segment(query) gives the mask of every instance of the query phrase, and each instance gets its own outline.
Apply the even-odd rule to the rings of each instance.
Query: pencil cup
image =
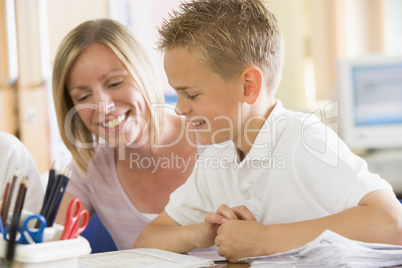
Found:
[[[84,237],[80,236],[74,239],[60,240],[61,235],[65,227],[55,223],[52,227],[45,228],[44,233],[44,243],[21,244],[17,244],[15,248],[13,268],[75,268],[78,264],[78,257],[86,255],[92,251],[89,242]],[[0,239],[0,258],[4,258],[7,250],[8,243],[5,239]],[[27,217],[26,213],[20,218],[25,218]]]
[[[60,240],[61,235],[64,229],[64,226],[56,224],[55,224],[51,227],[46,227],[44,231],[44,241],[47,242]]]

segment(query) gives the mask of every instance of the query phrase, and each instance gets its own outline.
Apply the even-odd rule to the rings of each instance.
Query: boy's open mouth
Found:
[[[203,120],[198,120],[200,121],[192,121],[191,124],[195,127],[199,126],[200,125],[205,123],[207,121]]]

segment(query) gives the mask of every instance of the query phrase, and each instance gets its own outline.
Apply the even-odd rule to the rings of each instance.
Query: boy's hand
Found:
[[[205,217],[204,222],[200,226],[200,233],[199,231],[196,237],[197,245],[198,248],[207,248],[214,245],[214,242],[217,234],[217,230],[220,225],[226,222],[230,219],[237,219],[236,214],[226,205],[221,205],[215,213],[207,213]]]
[[[252,214],[246,206],[240,206],[232,208],[228,207],[228,206],[224,204],[219,207],[215,213],[207,213],[204,220],[200,227],[200,232],[197,233],[196,239],[198,248],[206,248],[211,246],[215,244],[215,240],[217,236],[217,231],[220,226],[229,220],[243,220],[256,221],[255,217]]]
[[[266,246],[267,241],[264,240],[264,231],[266,226],[256,221],[232,220],[223,224],[218,228],[215,243],[217,247],[217,252],[220,256],[224,256],[231,262],[235,262],[242,258],[254,256],[265,255],[262,251]]]
[[[241,206],[229,208],[223,204],[218,210],[221,215],[231,215],[230,221],[226,221],[226,223],[222,223],[217,230],[217,235],[215,239],[215,244],[217,247],[217,251],[219,255],[226,257],[229,261],[234,262],[243,257],[246,257],[254,255],[260,246],[256,243],[261,236],[263,227],[264,225],[257,222],[254,216],[246,206]]]
[[[234,212],[237,217],[237,219],[242,220],[256,221],[256,219],[249,209],[245,206],[243,205],[241,206],[233,207],[231,210]]]

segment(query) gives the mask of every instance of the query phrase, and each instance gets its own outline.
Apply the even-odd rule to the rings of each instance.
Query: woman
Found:
[[[80,198],[84,206],[90,213],[96,212],[104,225],[109,231],[119,250],[131,248],[142,228],[163,210],[168,201],[170,193],[185,182],[192,170],[197,154],[194,134],[184,132],[185,127],[183,119],[172,114],[164,112],[163,93],[151,64],[144,51],[137,42],[128,28],[110,19],[83,22],[70,32],[60,44],[55,59],[53,73],[53,96],[61,137],[73,156],[73,162],[70,166],[73,171],[56,222],[63,225],[68,204],[75,197]]]

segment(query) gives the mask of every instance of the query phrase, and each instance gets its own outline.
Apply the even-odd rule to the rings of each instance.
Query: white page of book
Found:
[[[214,265],[213,261],[207,259],[181,254],[155,249],[133,249],[129,250],[116,251],[92,254],[78,258],[78,268],[114,268],[143,267],[150,268],[187,267],[208,267]]]

